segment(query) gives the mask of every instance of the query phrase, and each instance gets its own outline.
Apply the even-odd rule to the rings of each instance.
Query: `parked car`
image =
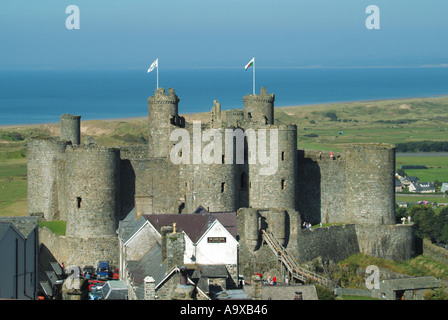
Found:
[[[97,279],[104,280],[108,280],[109,278],[109,261],[104,260],[100,260],[98,264],[97,275]]]
[[[89,280],[89,291],[92,291],[99,290],[104,286],[105,282],[97,280]]]
[[[94,278],[95,276],[95,268],[92,266],[85,266],[82,271],[82,275],[83,277],[88,279],[90,278]]]
[[[119,269],[115,269],[113,274],[113,278],[114,280],[118,280],[119,278]]]

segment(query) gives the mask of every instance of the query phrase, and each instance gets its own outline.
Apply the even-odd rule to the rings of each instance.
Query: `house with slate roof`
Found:
[[[38,217],[0,217],[0,260],[1,264],[0,281],[0,299],[9,299],[32,300],[37,299],[38,289],[38,248],[39,244],[38,233]]]
[[[187,266],[187,280],[189,284],[195,287],[195,299],[210,299],[212,292],[230,288],[236,288],[238,273],[237,267],[238,255],[237,227],[236,212],[211,213],[199,206],[193,214],[145,214],[135,219],[135,213],[133,209],[125,219],[121,221],[118,229],[120,246],[120,279],[125,281],[131,289],[129,299],[145,299],[145,279],[152,278],[151,285],[154,286],[155,296],[160,299],[171,299],[169,290],[173,291],[173,283],[179,284],[179,269],[182,265]],[[176,265],[170,265],[168,260],[170,253],[167,244],[170,240],[169,234],[182,234],[183,240],[183,249]]]
[[[435,187],[433,183],[431,182],[417,182],[415,183],[411,183],[409,187],[409,191],[411,192],[424,193],[434,193],[435,191]]]

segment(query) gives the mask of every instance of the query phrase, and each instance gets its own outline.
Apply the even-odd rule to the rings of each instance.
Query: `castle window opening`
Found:
[[[225,162],[225,155],[222,155],[222,164],[226,163]]]
[[[226,184],[227,183],[223,182],[221,184],[221,193],[224,193],[226,188]]]
[[[283,150],[281,153],[281,160],[284,161],[285,159],[285,153]]]
[[[251,113],[249,111],[248,116],[248,118],[251,119],[252,117]]]
[[[245,188],[246,186],[246,175],[244,171],[241,175],[240,182],[241,184],[241,188]]]
[[[76,199],[77,207],[79,210],[81,207],[82,198],[81,197],[77,197]]]
[[[286,187],[286,183],[285,179],[282,179],[281,182],[281,190],[284,190]]]

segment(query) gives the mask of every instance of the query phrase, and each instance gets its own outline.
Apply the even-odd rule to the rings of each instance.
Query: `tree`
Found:
[[[448,207],[445,207],[439,211],[439,213],[437,216],[437,227],[438,231],[437,238],[437,242],[439,242],[448,243]]]
[[[438,227],[438,220],[434,211],[430,206],[426,205],[421,205],[419,206],[414,206],[410,208],[409,213],[412,219],[416,226],[416,236],[423,239],[427,238],[432,241],[436,241],[440,232]]]

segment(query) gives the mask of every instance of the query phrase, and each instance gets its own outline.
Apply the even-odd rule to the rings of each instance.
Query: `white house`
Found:
[[[156,289],[170,271],[164,261],[165,246],[163,242],[163,234],[166,227],[173,229],[178,233],[183,233],[185,248],[183,256],[183,263],[193,268],[195,277],[212,277],[216,276],[222,279],[223,283],[238,283],[238,256],[237,225],[236,212],[210,213],[200,207],[193,214],[154,214],[142,215],[135,221],[133,210],[121,223],[118,230],[120,246],[120,279],[125,281],[129,287],[143,286],[143,279],[148,276],[154,279]],[[213,274],[209,270],[219,270],[219,275]],[[204,287],[205,292],[209,291]]]
[[[431,182],[417,182],[415,183],[411,183],[409,186],[409,190],[410,192],[427,193],[434,193],[435,191],[435,187],[433,183]]]
[[[186,247],[184,258],[184,262],[187,264],[214,265],[237,265],[238,257],[238,242],[235,238],[221,223],[218,219],[215,219],[209,226],[207,230],[201,235],[201,237],[194,242],[186,235],[185,239]]]

